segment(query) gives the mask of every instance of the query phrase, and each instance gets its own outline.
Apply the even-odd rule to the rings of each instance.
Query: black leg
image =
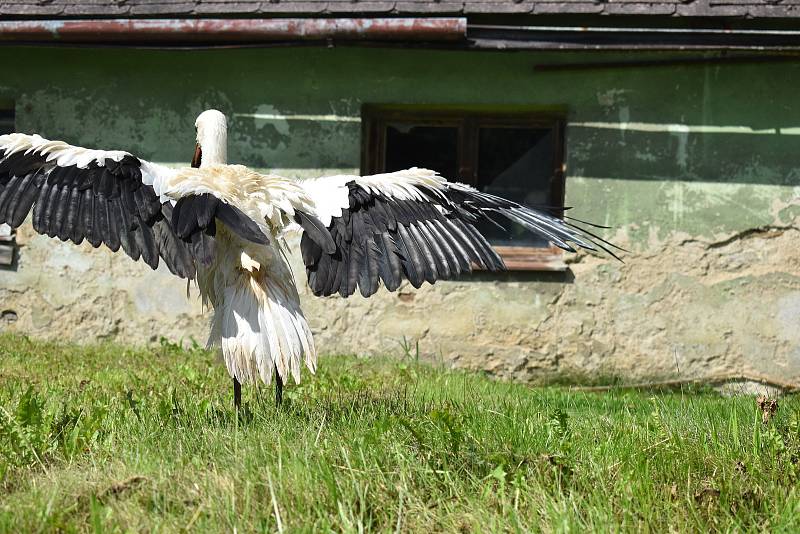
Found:
[[[276,406],[279,407],[282,405],[282,396],[283,382],[276,366],[275,370],[276,384]]]
[[[235,376],[233,379],[234,391],[234,401],[235,407],[238,411],[241,407],[241,385]]]

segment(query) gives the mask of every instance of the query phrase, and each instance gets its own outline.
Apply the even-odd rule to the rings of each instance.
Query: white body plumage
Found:
[[[256,221],[270,221],[263,229],[272,238],[266,246],[252,243],[223,228],[218,231],[216,253],[211,266],[198,266],[197,281],[204,302],[214,309],[209,345],[219,346],[229,374],[243,384],[260,380],[270,385],[275,369],[284,381],[291,376],[297,384],[300,380],[300,369],[303,362],[312,373],[316,370],[316,352],[311,331],[303,314],[291,271],[280,246],[283,241],[282,231],[292,223],[285,215],[293,215],[293,205],[310,206],[302,190],[278,178],[271,179],[241,166],[227,164],[227,126],[225,116],[216,110],[206,110],[196,120],[198,143],[202,151],[199,169],[206,172],[176,178],[170,190],[178,192],[183,188],[194,192],[205,189],[236,205]],[[269,192],[283,193],[285,213],[272,207],[281,200],[269,198]]]
[[[270,385],[275,368],[285,382],[290,375],[297,384],[300,380],[300,369],[303,362],[312,374],[316,368],[316,352],[310,328],[301,310],[299,297],[287,262],[275,245],[255,246],[222,229],[217,236],[217,253],[211,266],[198,268],[198,283],[202,297],[214,310],[209,344],[219,346],[229,373],[242,383],[255,382],[258,378]]]

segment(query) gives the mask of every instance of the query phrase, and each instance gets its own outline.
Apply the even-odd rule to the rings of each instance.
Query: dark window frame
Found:
[[[481,128],[492,127],[553,128],[555,138],[555,146],[553,156],[553,173],[550,185],[550,206],[564,207],[566,182],[565,145],[566,112],[546,110],[505,110],[501,108],[434,108],[429,106],[366,104],[362,106],[362,130],[361,175],[384,173],[385,165],[387,124],[400,122],[424,126],[448,126],[458,128],[459,136],[458,150],[459,176],[445,178],[452,181],[459,181],[473,186],[477,184],[478,160],[478,140]],[[551,245],[546,247],[520,246],[494,246],[504,260],[509,270],[526,271],[564,271],[563,250]]]

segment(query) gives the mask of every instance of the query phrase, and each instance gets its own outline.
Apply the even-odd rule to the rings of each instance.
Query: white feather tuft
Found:
[[[291,376],[298,384],[303,363],[313,373],[316,368],[316,353],[311,332],[300,308],[299,298],[288,266],[274,245],[244,249],[249,246],[223,229],[217,237],[218,247],[214,263],[211,268],[200,273],[198,281],[203,297],[215,307],[210,344],[220,346],[228,372],[243,384],[258,380],[270,385],[276,368],[284,382]]]

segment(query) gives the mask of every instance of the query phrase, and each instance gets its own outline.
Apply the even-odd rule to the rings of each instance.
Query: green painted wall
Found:
[[[631,250],[625,266],[581,257],[574,267],[575,284],[552,284],[565,280],[542,277],[513,277],[486,284],[501,293],[487,293],[507,300],[517,284],[545,299],[520,300],[518,310],[535,309],[543,314],[532,327],[520,316],[513,319],[526,334],[509,346],[509,332],[475,329],[495,354],[513,354],[515,345],[547,354],[572,339],[561,331],[552,341],[541,340],[557,316],[588,336],[599,327],[604,349],[582,344],[570,366],[598,367],[597,355],[610,359],[617,350],[649,351],[668,360],[675,346],[689,347],[700,363],[706,350],[694,334],[670,336],[639,322],[637,315],[673,298],[673,312],[688,318],[713,312],[723,304],[731,310],[769,287],[776,302],[796,292],[798,281],[790,267],[800,265],[796,257],[763,257],[771,245],[755,229],[768,225],[791,227],[797,206],[792,203],[800,190],[800,106],[795,95],[800,84],[800,63],[763,63],[553,71],[535,70],[537,64],[625,60],[666,55],[494,53],[352,48],[307,48],[183,51],[3,47],[0,54],[5,74],[0,81],[0,100],[15,101],[18,129],[87,146],[126,149],[154,161],[184,164],[192,157],[195,116],[206,107],[216,107],[231,117],[229,160],[298,176],[358,169],[360,154],[360,108],[362,103],[407,103],[559,107],[567,110],[567,202],[579,217],[615,226],[606,234]],[[793,340],[777,337],[763,346],[781,346],[784,372],[800,373],[800,350]],[[758,357],[727,340],[719,368],[726,369]],[[646,349],[618,339],[630,326],[655,344]],[[447,340],[446,330],[430,338],[440,352],[471,350]],[[338,318],[318,327],[334,340]],[[730,281],[740,281],[747,290],[733,298]],[[791,313],[764,311],[770,318],[791,321]],[[600,329],[597,314],[618,314],[629,322],[605,318]],[[699,298],[697,288],[711,285],[713,297]],[[636,365],[624,363],[614,369],[636,374]],[[482,297],[477,294],[463,306],[480,306]],[[778,236],[789,247],[797,233]],[[708,335],[721,337],[719,326],[709,326]],[[493,367],[508,369],[511,355]],[[480,322],[477,312],[465,320],[467,325]],[[428,332],[418,326],[408,327],[424,337]],[[657,366],[652,372],[667,372],[671,365]],[[739,243],[753,233],[758,239]],[[597,297],[604,284],[611,289]]]
[[[250,165],[286,169],[353,169],[359,167],[359,122],[256,119],[236,114],[359,116],[362,102],[528,105],[557,106],[568,109],[568,199],[584,216],[618,225],[637,224],[628,230],[632,240],[639,242],[677,230],[708,236],[772,222],[772,201],[789,199],[800,182],[800,139],[797,135],[681,132],[675,125],[768,129],[800,127],[800,106],[795,105],[796,89],[800,83],[800,63],[745,64],[547,72],[534,70],[535,64],[611,60],[620,56],[592,54],[477,53],[343,48],[329,49],[303,48],[178,52],[120,50],[2,48],[0,54],[1,64],[13,66],[0,82],[0,97],[17,101],[18,128],[87,145],[124,147],[157,161],[186,162],[191,156],[194,116],[211,105],[233,117],[230,159]],[[645,132],[610,128],[617,122],[646,123],[669,131]],[[574,124],[604,122],[604,128]]]

